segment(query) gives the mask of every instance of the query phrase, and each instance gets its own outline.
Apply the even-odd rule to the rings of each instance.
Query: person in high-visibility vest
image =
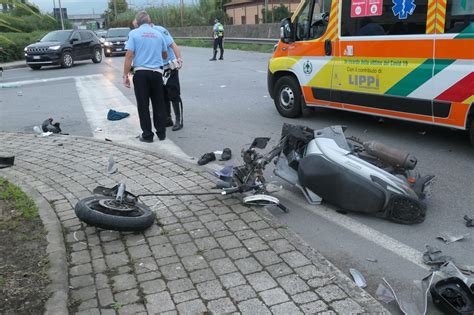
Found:
[[[210,60],[210,61],[214,61],[216,60],[217,52],[217,47],[219,46],[220,51],[220,55],[219,60],[223,60],[224,49],[223,48],[224,28],[222,24],[218,21],[220,20],[216,18],[215,23],[213,27],[213,36],[214,40],[213,49],[213,56]]]

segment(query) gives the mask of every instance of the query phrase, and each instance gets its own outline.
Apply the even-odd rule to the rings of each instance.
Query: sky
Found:
[[[106,9],[108,0],[61,0],[61,4],[63,8],[67,8],[68,14],[93,14],[91,13],[99,14],[103,13]],[[52,12],[53,8],[53,1],[55,2],[56,7],[59,7],[58,0],[29,0],[29,2],[36,4],[42,12]],[[128,0],[129,6],[133,8],[134,7],[141,7],[153,5],[153,4],[158,6],[161,5],[161,0]],[[165,1],[166,4],[170,1]]]

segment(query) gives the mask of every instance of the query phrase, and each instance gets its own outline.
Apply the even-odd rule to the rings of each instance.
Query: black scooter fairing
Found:
[[[302,186],[306,187],[326,201],[336,206],[348,211],[376,214],[377,213],[383,211],[385,200],[385,195],[383,191],[374,184],[338,165],[330,162],[320,155],[309,155],[300,160],[298,170],[298,177]]]

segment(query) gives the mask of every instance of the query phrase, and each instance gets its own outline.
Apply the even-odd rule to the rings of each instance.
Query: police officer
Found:
[[[169,57],[165,60],[164,73],[164,98],[167,111],[167,126],[172,125],[170,102],[171,102],[175,116],[175,122],[172,129],[174,132],[183,128],[183,107],[180,93],[179,70],[182,66],[183,61],[182,59],[180,50],[173,38],[166,28],[158,25],[153,26],[156,30],[160,31],[164,38],[168,48],[167,52]]]
[[[180,95],[180,87],[178,71],[182,66],[183,62],[180,50],[173,38],[166,28],[158,25],[154,25],[151,23],[152,27],[161,32],[165,40],[168,50],[167,49],[168,57],[165,61],[164,72],[164,99],[166,111],[166,127],[173,126],[172,130],[175,131],[179,130],[183,128],[183,110],[182,101]],[[175,114],[175,121],[174,126],[171,116],[171,112],[170,101],[173,105],[173,109]],[[135,28],[138,27],[136,19],[132,23]]]
[[[220,23],[218,18],[216,18],[214,22],[216,22],[215,23],[213,27],[213,36],[214,40],[213,49],[213,58],[210,59],[210,61],[214,61],[216,60],[217,52],[217,47],[219,46],[220,51],[220,55],[219,60],[223,60],[223,55],[224,51],[223,46],[224,28],[222,24]]]
[[[134,67],[134,74],[133,78],[134,90],[137,102],[137,106],[142,133],[139,138],[144,142],[153,142],[154,134],[152,130],[149,103],[151,99],[153,114],[153,123],[159,140],[165,140],[166,136],[166,111],[163,96],[163,81],[162,77],[164,62],[167,58],[167,46],[161,33],[150,26],[151,20],[147,12],[142,11],[137,14],[136,19],[138,28],[130,32],[125,49],[127,50],[125,58],[123,74],[123,82],[126,87],[130,89],[130,80],[129,76],[131,68],[132,62]]]

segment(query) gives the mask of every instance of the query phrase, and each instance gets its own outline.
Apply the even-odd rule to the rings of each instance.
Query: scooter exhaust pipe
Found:
[[[390,147],[381,143],[377,141],[368,141],[363,143],[365,150],[370,154],[376,157],[390,165],[396,167],[402,168],[408,170],[413,170],[417,163],[417,158],[411,154],[400,150],[395,148]]]

